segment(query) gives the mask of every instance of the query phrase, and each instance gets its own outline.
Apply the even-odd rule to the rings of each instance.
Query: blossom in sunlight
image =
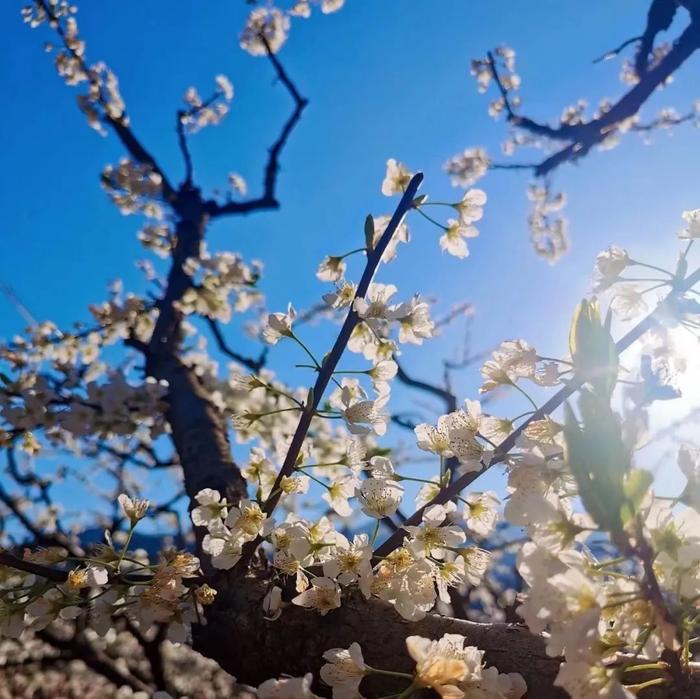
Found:
[[[324,281],[337,282],[344,278],[346,270],[346,264],[342,257],[332,256],[326,256],[320,264],[317,270],[316,275],[319,280]]]
[[[615,288],[615,293],[610,303],[610,307],[615,314],[622,320],[630,320],[639,315],[648,312],[648,306],[641,291],[635,286],[630,284],[623,284]]]
[[[342,586],[357,581],[359,577],[371,575],[371,566],[372,550],[367,534],[355,535],[351,544],[343,534],[337,534],[335,545],[331,558],[323,563],[323,571],[325,576],[337,580]]]
[[[445,164],[444,169],[451,178],[452,184],[456,186],[468,187],[485,175],[491,165],[491,161],[484,149],[480,148],[466,149],[464,152],[453,157]]]
[[[369,288],[365,298],[356,298],[352,306],[359,316],[372,328],[379,333],[382,322],[391,320],[394,307],[389,305],[389,299],[396,293],[397,289],[393,284],[372,283]]]
[[[195,526],[201,526],[208,527],[210,522],[221,519],[225,519],[228,513],[226,499],[221,497],[220,492],[209,488],[205,488],[197,493],[194,500],[199,504],[191,511],[191,517]]]
[[[482,367],[481,372],[484,382],[479,390],[481,393],[493,390],[499,386],[513,384],[521,378],[532,378],[536,372],[537,354],[536,349],[523,340],[507,340],[500,344],[498,348],[493,352],[490,359],[486,361]]]
[[[231,507],[225,521],[226,526],[230,528],[234,533],[239,531],[243,538],[251,539],[259,535],[266,535],[272,526],[272,522],[264,513],[257,502],[244,499],[240,501],[237,507]]]
[[[276,620],[282,615],[282,588],[274,584],[270,589],[265,596],[262,604],[264,615],[267,620]]]
[[[391,460],[386,457],[378,456],[370,457],[369,463],[369,467],[372,477],[379,478],[392,479],[395,473],[395,470],[391,461]]]
[[[423,514],[421,526],[410,526],[404,525],[404,529],[410,534],[409,548],[419,554],[424,554],[440,560],[445,557],[447,550],[459,547],[466,539],[465,533],[457,526],[445,524],[445,520],[457,509],[453,502],[449,502],[444,505],[437,504],[427,507]]]
[[[392,158],[387,161],[385,180],[383,180],[381,191],[384,196],[391,196],[395,194],[402,194],[408,185],[413,175],[406,167],[405,165]]]
[[[227,175],[228,182],[231,189],[238,194],[244,196],[247,194],[248,188],[247,184],[245,180],[241,175],[232,172]]]
[[[346,517],[352,515],[352,509],[348,501],[354,494],[357,483],[357,479],[352,476],[341,479],[336,479],[329,485],[322,497],[339,516]]]
[[[442,696],[451,699],[460,699],[465,695],[456,685],[468,678],[479,678],[481,671],[482,652],[471,646],[464,648],[465,637],[457,634],[445,634],[438,642],[419,636],[410,636],[406,638],[406,646],[409,654],[416,663],[415,673],[417,682],[423,686],[432,688]]]
[[[356,493],[357,497],[361,505],[362,511],[370,517],[380,519],[394,514],[398,508],[404,495],[404,488],[395,481],[375,478],[370,478],[362,482]]]
[[[471,585],[476,586],[480,584],[490,564],[492,555],[489,551],[473,546],[460,549],[459,556],[465,561],[465,570],[464,572],[466,581]]]
[[[378,435],[385,434],[389,417],[381,412],[389,397],[384,395],[375,400],[364,399],[363,391],[359,399],[348,386],[343,386],[341,393],[341,414],[349,431],[353,434],[361,435],[373,432]]]
[[[617,246],[611,246],[597,255],[593,276],[593,291],[598,292],[603,291],[615,283],[623,271],[629,263],[629,257],[627,251]]]
[[[468,256],[469,252],[466,239],[473,238],[478,236],[478,231],[474,226],[468,225],[464,225],[460,220],[452,219],[448,219],[447,226],[445,232],[440,239],[440,245],[441,249],[458,258],[464,258]]]
[[[389,393],[389,382],[396,376],[398,369],[397,363],[391,359],[382,359],[376,363],[374,367],[367,372],[372,380],[374,389],[379,395],[383,395]]]
[[[211,556],[211,561],[213,566],[218,569],[228,570],[234,566],[240,559],[242,551],[243,540],[238,533],[232,532],[222,524],[205,536],[202,543],[202,549]]]
[[[143,499],[133,499],[124,493],[122,493],[117,498],[124,514],[130,521],[132,527],[134,526],[145,516],[150,505],[150,501]]]
[[[243,31],[240,36],[240,46],[253,56],[266,55],[269,49],[272,53],[276,53],[287,39],[290,23],[289,18],[281,11],[274,7],[257,7],[251,11]],[[264,36],[265,42],[260,38]]]
[[[356,285],[352,283],[342,280],[341,279],[334,292],[323,295],[323,301],[332,308],[337,309],[349,306],[351,305],[355,297],[356,291]]]
[[[399,342],[402,343],[421,345],[424,340],[433,336],[435,325],[431,319],[429,313],[429,306],[416,295],[410,301],[402,303],[395,308],[392,315],[394,320],[399,323]]]
[[[449,418],[446,414],[438,418],[437,426],[435,426],[424,423],[418,425],[413,429],[417,440],[417,446],[421,449],[448,458],[455,455],[451,450],[449,438]]]
[[[262,336],[265,341],[270,344],[276,344],[282,337],[291,337],[293,334],[292,325],[296,317],[296,312],[290,302],[286,313],[275,313],[269,314],[263,327]]]
[[[696,209],[682,212],[682,218],[686,225],[687,226],[678,233],[678,237],[682,239],[691,239],[700,238],[700,209]]]
[[[477,189],[469,189],[464,195],[460,202],[454,205],[454,209],[458,212],[460,223],[466,226],[476,221],[480,220],[483,216],[483,207],[487,200],[486,194],[483,190]]]
[[[322,13],[327,14],[333,13],[340,10],[345,4],[345,0],[321,0],[321,9]]]
[[[340,607],[341,603],[341,597],[340,588],[336,582],[326,577],[316,577],[311,582],[311,587],[292,599],[292,603],[296,605],[316,610],[323,616],[333,609]]]
[[[310,672],[303,677],[285,677],[278,679],[271,679],[267,680],[258,686],[256,693],[257,699],[315,699],[316,695],[311,691],[311,687],[313,680],[313,676]]]
[[[499,512],[498,513],[499,500],[494,492],[488,491],[486,492],[476,492],[470,493],[464,497],[465,502],[463,514],[465,523],[468,529],[478,535],[484,537],[488,536],[493,530],[498,520]]]
[[[562,662],[557,677],[553,683],[557,686],[563,688],[574,699],[634,699],[636,694],[626,689],[618,679],[619,675],[614,668],[608,668],[604,666],[583,660]]]
[[[366,673],[366,669],[360,646],[355,642],[346,649],[337,648],[331,649],[323,653],[323,659],[327,661],[321,668],[320,677],[333,691],[333,699],[354,699],[358,696],[360,682]]]
[[[397,227],[382,256],[382,263],[388,263],[396,258],[399,243],[408,243],[410,240],[410,233],[406,223],[403,220]],[[391,216],[378,216],[373,219],[374,225],[371,249],[375,248],[383,235],[391,219]]]

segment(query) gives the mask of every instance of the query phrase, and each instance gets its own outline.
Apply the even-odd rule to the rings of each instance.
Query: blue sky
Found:
[[[556,0],[472,2],[468,0],[347,0],[347,7],[334,15],[296,21],[280,58],[310,104],[283,157],[279,186],[280,211],[221,221],[210,229],[211,249],[231,249],[266,263],[262,286],[271,309],[282,309],[289,300],[301,308],[314,304],[326,288],[313,275],[324,254],[344,252],[361,244],[364,215],[389,213],[393,204],[379,193],[386,158],[395,157],[426,173],[425,191],[435,199],[459,198],[441,168],[454,153],[477,144],[496,154],[507,128],[486,116],[488,96],[478,95],[469,72],[469,61],[503,41],[516,49],[525,113],[541,119],[557,118],[563,107],[585,96],[594,107],[601,97],[621,95],[617,62],[593,65],[591,59],[641,31],[645,4],[632,0],[591,0],[584,5]],[[656,133],[650,146],[631,135],[615,151],[595,154],[556,173],[554,184],[568,193],[572,251],[553,267],[533,255],[527,234],[526,174],[496,172],[480,182],[490,199],[469,259],[459,260],[441,254],[438,231],[414,220],[414,239],[379,280],[396,283],[403,298],[417,292],[441,299],[444,309],[461,298],[474,302],[477,312],[472,331],[475,350],[488,348],[507,337],[525,337],[547,355],[564,351],[569,315],[586,290],[595,254],[612,242],[631,248],[639,258],[672,265],[677,249],[675,238],[682,210],[700,206],[696,172],[698,131],[685,125],[671,135]],[[63,324],[87,318],[86,305],[103,299],[108,281],[120,276],[128,289],[144,290],[133,260],[145,256],[135,237],[140,221],[120,215],[99,187],[99,170],[124,154],[114,137],[103,139],[88,129],[75,104],[75,90],[63,86],[42,46],[47,30],[30,31],[20,19],[21,2],[0,5],[4,35],[0,87],[4,99],[0,178],[3,206],[0,282],[11,285],[36,316]],[[238,48],[237,37],[249,8],[242,0],[211,0],[207,4],[151,0],[147,3],[83,3],[78,18],[90,61],[104,59],[117,74],[135,131],[176,182],[183,173],[174,132],[175,113],[189,84],[206,94],[217,72],[228,74],[237,89],[232,110],[226,122],[191,139],[198,180],[205,190],[224,185],[228,171],[239,171],[257,194],[266,153],[291,105],[266,59],[249,57]],[[672,104],[684,112],[696,97],[697,55],[680,71],[673,85],[652,100],[652,109]],[[423,378],[440,376],[436,358],[452,352],[462,332],[460,327],[423,352],[408,349],[405,366]],[[4,298],[0,298],[0,336],[21,332],[24,323]],[[475,396],[478,378],[474,371],[459,376],[459,397]],[[321,330],[317,338],[320,354],[329,335]]]

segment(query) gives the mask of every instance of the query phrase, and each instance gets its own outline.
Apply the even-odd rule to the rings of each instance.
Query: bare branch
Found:
[[[268,346],[264,347],[257,359],[246,357],[236,352],[229,347],[217,322],[211,318],[206,318],[207,322],[216,341],[218,347],[221,352],[235,361],[245,366],[254,372],[259,372],[265,365],[268,353]]]

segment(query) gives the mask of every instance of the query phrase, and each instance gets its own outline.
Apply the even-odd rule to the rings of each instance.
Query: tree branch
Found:
[[[364,298],[367,292],[384,253],[394,234],[406,214],[413,206],[413,201],[423,179],[422,173],[417,173],[410,181],[396,209],[380,239],[372,251],[368,252],[366,265],[348,313],[332,348],[324,360],[306,406],[302,412],[285,459],[263,509],[267,515],[272,513],[280,499],[282,493],[280,486],[282,479],[292,474],[313,418],[354,329],[361,319],[354,308],[354,300]],[[245,545],[243,555],[237,566],[238,570],[245,569],[262,539],[258,536],[255,540]]]
[[[213,218],[234,214],[245,214],[260,210],[279,208],[279,203],[276,198],[276,187],[279,170],[279,158],[290,136],[301,117],[304,110],[308,103],[308,99],[302,96],[276,56],[272,51],[266,38],[261,34],[261,39],[265,46],[268,57],[275,69],[278,79],[285,87],[292,98],[295,106],[291,114],[283,126],[277,139],[270,148],[267,163],[264,170],[263,187],[263,194],[258,198],[240,202],[228,202],[224,204],[220,204],[212,200],[205,202],[206,212]]]
[[[406,520],[404,526],[416,526],[421,523],[423,513],[427,507],[436,504],[443,504],[453,498],[472,483],[487,470],[506,459],[520,436],[531,423],[542,419],[558,408],[580,388],[583,382],[580,378],[574,378],[561,389],[508,436],[496,449],[490,462],[477,472],[470,472],[462,475],[445,488],[431,501],[418,510]],[[690,275],[674,283],[674,288],[657,307],[616,343],[616,349],[619,355],[635,342],[656,324],[657,320],[668,308],[672,301],[692,287],[700,281],[700,267]],[[384,556],[400,546],[407,533],[404,528],[393,534],[379,546],[375,553],[378,556]]]
[[[611,108],[599,117],[580,124],[563,124],[553,127],[520,115],[515,112],[499,74],[492,53],[488,52],[488,60],[494,80],[503,99],[508,121],[517,127],[536,135],[557,141],[571,141],[568,145],[553,154],[534,167],[535,176],[542,177],[548,174],[565,162],[573,161],[587,154],[591,148],[599,144],[611,135],[621,123],[634,116],[655,90],[669,78],[700,46],[700,22],[691,14],[691,22],[674,44],[668,54],[655,66],[640,74],[639,82],[619,99]],[[516,167],[530,168],[530,165],[516,165]]]
[[[268,353],[268,346],[264,347],[258,358],[254,359],[242,355],[236,352],[229,347],[217,322],[211,318],[206,318],[208,324],[216,341],[217,346],[221,352],[235,361],[245,366],[254,372],[259,372],[265,365]]]

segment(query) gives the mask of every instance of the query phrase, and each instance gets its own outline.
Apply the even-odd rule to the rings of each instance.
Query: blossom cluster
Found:
[[[283,10],[273,5],[254,8],[250,13],[240,37],[240,47],[254,56],[264,56],[269,52],[273,54],[278,52],[288,37],[292,18],[310,18],[313,6],[318,6],[323,14],[333,13],[341,9],[345,4],[345,0],[294,0],[288,10]]]
[[[53,579],[11,568],[1,567],[0,636],[18,638],[42,630],[56,620],[70,621],[83,618],[98,635],[105,635],[112,627],[114,615],[125,614],[144,632],[156,624],[167,624],[169,640],[183,642],[187,637],[190,624],[197,620],[202,624],[202,605],[212,604],[217,592],[204,582],[196,582],[200,567],[198,559],[189,552],[165,549],[156,564],[151,564],[143,550],[131,551],[128,547],[135,527],[146,515],[149,505],[148,501],[133,499],[122,493],[119,503],[129,524],[128,533],[121,549],[117,547],[108,531],[105,536],[106,543],[99,546],[93,555],[81,559],[69,555],[65,549],[54,547],[34,551],[26,550],[23,560],[29,563],[50,566],[54,572],[60,572],[58,564],[78,563],[65,568],[65,582],[55,583]]]

